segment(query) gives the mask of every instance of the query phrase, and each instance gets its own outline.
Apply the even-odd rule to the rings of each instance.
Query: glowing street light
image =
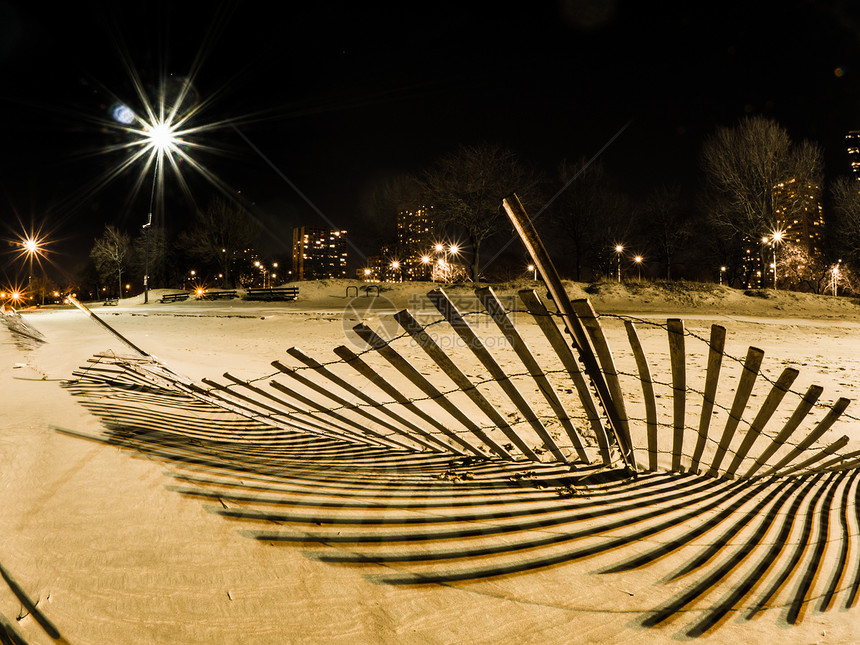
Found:
[[[624,249],[623,245],[619,244],[615,246],[615,252],[617,256],[617,281],[620,282],[621,280],[621,260]]]
[[[771,233],[769,240],[766,236],[762,241],[769,241],[773,248],[773,263],[772,263],[774,282],[774,289],[778,289],[777,282],[777,246],[780,244],[784,237],[784,232],[780,230],[776,230]]]
[[[528,271],[533,272],[533,278],[536,282],[537,280],[537,270],[535,266],[536,265],[530,264],[526,267]]]
[[[636,255],[633,259],[637,266],[638,275],[637,280],[641,282],[641,266],[643,261],[643,257],[640,255]]]
[[[840,265],[842,260],[840,259],[837,264],[833,265],[830,270],[831,286],[832,295],[836,296],[837,294],[838,282],[841,276]]]
[[[720,267],[719,280],[719,284],[722,285],[723,283],[723,276],[728,268],[726,266],[722,266]]]

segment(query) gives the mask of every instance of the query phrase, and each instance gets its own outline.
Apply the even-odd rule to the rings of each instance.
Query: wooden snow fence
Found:
[[[573,572],[625,575],[654,567],[659,582],[687,578],[682,591],[673,594],[651,579],[642,593],[654,601],[638,623],[646,628],[683,614],[686,636],[699,636],[717,628],[730,614],[748,619],[773,608],[790,624],[801,620],[805,612],[855,607],[860,589],[860,507],[857,503],[860,456],[838,426],[858,421],[845,413],[849,400],[822,401],[823,387],[803,384],[799,371],[789,366],[772,376],[763,351],[751,346],[742,359],[727,352],[727,329],[715,324],[706,334],[690,331],[680,319],[659,322],[598,315],[587,300],[570,300],[525,212],[514,195],[503,204],[545,282],[548,299],[529,289],[505,300],[486,286],[469,293],[436,288],[427,295],[433,310],[400,311],[381,327],[359,322],[347,343],[313,356],[296,347],[272,364],[274,372],[251,380],[230,374],[196,383],[185,379],[129,343],[138,356],[99,355],[67,385],[111,431],[103,440],[167,460],[177,468],[177,492],[212,502],[210,511],[247,524],[243,534],[264,542],[303,545],[321,560],[346,565],[388,565],[367,575],[384,584],[451,584],[570,567],[587,558],[591,566]],[[349,544],[347,551],[331,551],[331,544]]]

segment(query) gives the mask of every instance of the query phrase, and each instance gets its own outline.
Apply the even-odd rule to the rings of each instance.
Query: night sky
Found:
[[[106,173],[122,164],[123,154],[106,150],[124,139],[109,116],[113,103],[136,101],[125,59],[151,92],[162,78],[191,77],[199,108],[192,125],[222,124],[187,138],[208,148],[190,152],[231,190],[240,192],[269,230],[267,252],[286,255],[292,226],[324,223],[347,229],[362,252],[373,253],[364,206],[375,184],[399,173],[418,171],[460,143],[500,142],[548,173],[564,158],[591,157],[623,129],[601,157],[634,198],[658,183],[680,182],[691,195],[700,181],[697,160],[702,140],[718,126],[732,125],[745,115],[765,115],[784,125],[794,140],[813,139],[824,148],[827,181],[849,172],[843,135],[860,127],[860,10],[855,2],[813,1],[703,3],[587,0],[510,3],[383,3],[368,7],[356,2],[211,2],[68,3],[63,7],[0,0],[0,109],[3,145],[0,214],[3,239],[13,239],[27,229],[40,228],[57,240],[53,261],[69,270],[82,262],[105,223],[139,231],[149,209],[149,183],[132,199],[139,168],[122,173],[104,187],[90,191]],[[189,221],[193,208],[169,177],[163,222],[178,231]],[[194,198],[203,206],[214,190],[201,178],[187,173]],[[8,252],[0,260],[8,272],[13,260]]]

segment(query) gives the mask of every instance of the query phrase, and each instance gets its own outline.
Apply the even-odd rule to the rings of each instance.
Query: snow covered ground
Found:
[[[378,585],[373,576],[390,571],[388,565],[335,566],[308,556],[350,549],[336,544],[290,545],[247,539],[241,525],[219,516],[198,499],[174,490],[189,469],[80,436],[101,436],[103,426],[60,385],[94,354],[108,350],[127,352],[128,348],[73,307],[22,310],[22,318],[46,338],[40,343],[0,329],[0,386],[3,424],[0,435],[0,563],[6,584],[0,584],[0,615],[29,643],[273,643],[300,642],[661,643],[680,636],[683,618],[646,630],[637,619],[683,587],[684,581],[659,582],[673,568],[670,562],[625,574],[599,575],[593,573],[612,559],[602,556],[511,576],[428,586]],[[315,357],[332,358],[331,349],[340,344],[359,347],[351,327],[361,321],[394,335],[390,315],[405,307],[429,317],[432,307],[423,294],[434,285],[408,283],[392,286],[378,297],[354,295],[352,280],[300,283],[301,297],[295,302],[195,301],[161,304],[155,291],[145,306],[139,296],[110,307],[94,303],[90,308],[120,334],[179,373],[196,380],[229,372],[246,379],[272,373],[272,360],[287,360],[286,350],[295,345]],[[669,380],[666,329],[648,324],[683,317],[687,330],[705,339],[712,322],[728,328],[727,354],[743,359],[750,344],[765,350],[763,372],[774,379],[786,365],[801,370],[796,391],[814,383],[826,388],[822,400],[857,399],[860,389],[860,304],[848,298],[767,292],[751,295],[718,287],[602,284],[586,293],[584,285],[569,284],[571,298],[589,297],[602,318],[622,374],[634,371],[620,315],[635,317],[657,381]],[[787,627],[777,606],[751,621],[730,619],[701,639],[706,642],[853,643],[860,625],[860,609],[808,612],[799,626]],[[699,387],[704,371],[705,346],[688,340],[691,387]],[[851,416],[841,419],[830,433],[850,436],[849,450],[860,450],[860,422]],[[471,300],[468,285],[445,289],[466,308]],[[529,340],[538,337],[525,317],[516,317]],[[503,297],[512,294],[526,284],[498,286]],[[21,594],[37,604],[35,615],[22,606]]]

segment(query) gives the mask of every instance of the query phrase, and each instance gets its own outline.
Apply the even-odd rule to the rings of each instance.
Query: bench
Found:
[[[221,290],[217,291],[207,291],[202,294],[198,299],[230,299],[239,297],[238,291],[234,290]]]
[[[189,292],[179,292],[177,293],[164,294],[159,301],[163,303],[184,301],[187,300],[190,294]]]
[[[103,303],[103,306],[114,306],[118,305],[118,298],[106,298]]]
[[[249,289],[246,291],[245,300],[275,301],[276,300],[293,300],[297,299],[299,290],[298,287],[280,287],[282,288]]]

